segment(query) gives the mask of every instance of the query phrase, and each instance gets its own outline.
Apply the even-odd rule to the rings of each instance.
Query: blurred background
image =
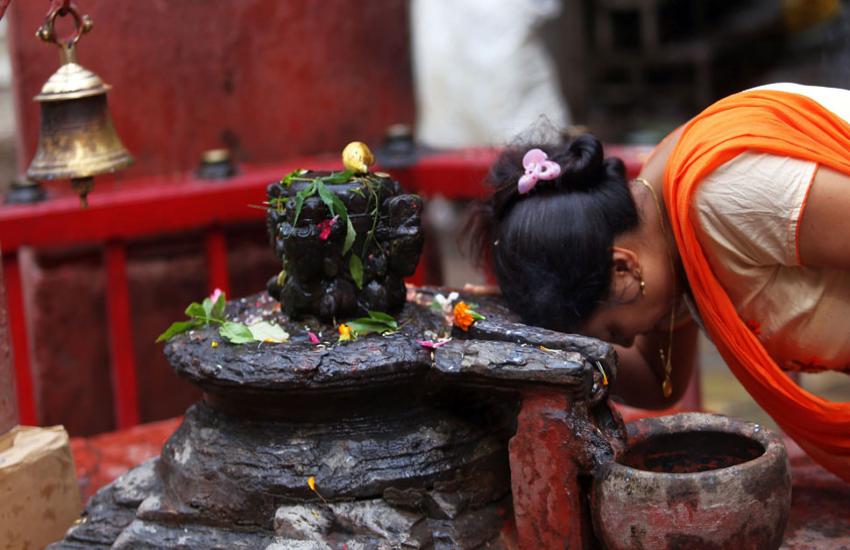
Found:
[[[336,155],[347,142],[357,138],[384,150],[383,164],[401,172],[439,152],[497,147],[532,128],[555,128],[566,133],[588,129],[638,162],[665,134],[720,97],[745,88],[776,81],[850,87],[850,2],[837,0],[377,0],[356,3],[340,0],[77,0],[76,5],[95,20],[94,30],[79,42],[79,61],[113,86],[108,100],[115,127],[136,163],[123,172],[97,178],[90,212],[105,212],[114,204],[135,200],[138,189],[192,186],[206,150],[227,149],[238,175],[306,156]],[[127,426],[116,420],[115,350],[110,350],[105,243],[120,240],[126,256],[138,422],[148,422],[179,415],[198,397],[194,389],[174,376],[153,339],[172,321],[180,319],[185,305],[208,294],[206,228],[131,236],[105,233],[102,241],[32,246],[16,243],[14,264],[4,255],[4,266],[19,271],[26,335],[31,420],[43,425],[64,424],[72,435],[88,436]],[[33,37],[51,4],[50,0],[13,0],[0,25],[0,191],[8,197],[13,180],[19,182],[36,151],[40,109],[32,98],[58,66],[57,51]],[[456,189],[448,176],[427,198],[431,269],[424,281],[454,286],[488,281],[457,249],[465,205],[478,190]],[[236,223],[210,218],[207,225],[222,230],[231,297],[259,292],[279,267],[266,241],[263,220],[256,217]],[[708,341],[702,341],[701,373],[704,408],[770,423],[732,377]],[[13,238],[11,219],[37,227],[43,216],[75,205],[66,182],[43,184],[47,198],[34,205],[0,205],[0,244]],[[850,399],[847,376],[803,376],[803,385],[832,399]],[[148,208],[134,215],[164,222],[182,212]],[[227,180],[210,183],[210,194],[220,193]],[[257,185],[256,205],[263,201],[263,185]]]

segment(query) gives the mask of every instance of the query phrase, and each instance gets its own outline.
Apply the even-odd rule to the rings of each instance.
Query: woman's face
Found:
[[[642,254],[640,260],[636,254],[628,250],[615,248],[610,297],[598,307],[581,329],[582,334],[627,347],[632,345],[636,336],[656,331],[665,331],[669,329],[669,319],[675,300],[675,286],[668,258],[657,254]]]
[[[582,334],[596,338],[625,347],[630,347],[634,342],[635,337],[640,334],[644,334],[655,331],[670,309],[653,307],[639,299],[633,302],[625,303],[612,302],[601,305],[581,329]]]

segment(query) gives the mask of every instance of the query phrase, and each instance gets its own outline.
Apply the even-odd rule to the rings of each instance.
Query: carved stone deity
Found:
[[[417,196],[403,193],[398,183],[385,173],[370,173],[298,171],[268,187],[267,227],[272,246],[283,264],[283,270],[268,282],[269,294],[282,303],[282,309],[290,318],[297,319],[312,315],[326,321],[365,314],[369,311],[398,312],[405,302],[404,278],[413,275],[422,249],[423,237],[421,226],[422,200]]]

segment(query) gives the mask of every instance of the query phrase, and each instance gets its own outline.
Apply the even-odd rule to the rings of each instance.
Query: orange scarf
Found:
[[[692,291],[707,331],[731,370],[760,406],[815,460],[850,483],[850,403],[833,403],[807,392],[786,376],[738,315],[735,306],[712,272],[694,231],[699,221],[691,216],[690,205],[701,180],[727,161],[748,150],[812,161],[850,176],[850,124],[807,97],[785,92],[762,90],[739,93],[717,102],[687,124],[666,165],[664,191],[672,228]]]

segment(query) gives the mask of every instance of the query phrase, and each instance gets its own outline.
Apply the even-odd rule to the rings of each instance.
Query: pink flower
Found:
[[[433,350],[438,348],[442,346],[451,341],[451,338],[442,339],[437,341],[427,340],[418,340],[418,343],[424,348]]]
[[[310,331],[308,333],[309,341],[313,344],[319,344],[320,342],[319,338],[318,337],[314,332]]]
[[[339,217],[338,214],[332,218],[324,220],[317,225],[320,230],[319,239],[323,241],[327,240],[331,233],[332,229]]]
[[[223,291],[216,287],[209,297],[210,300],[214,305],[218,300],[223,294]]]

